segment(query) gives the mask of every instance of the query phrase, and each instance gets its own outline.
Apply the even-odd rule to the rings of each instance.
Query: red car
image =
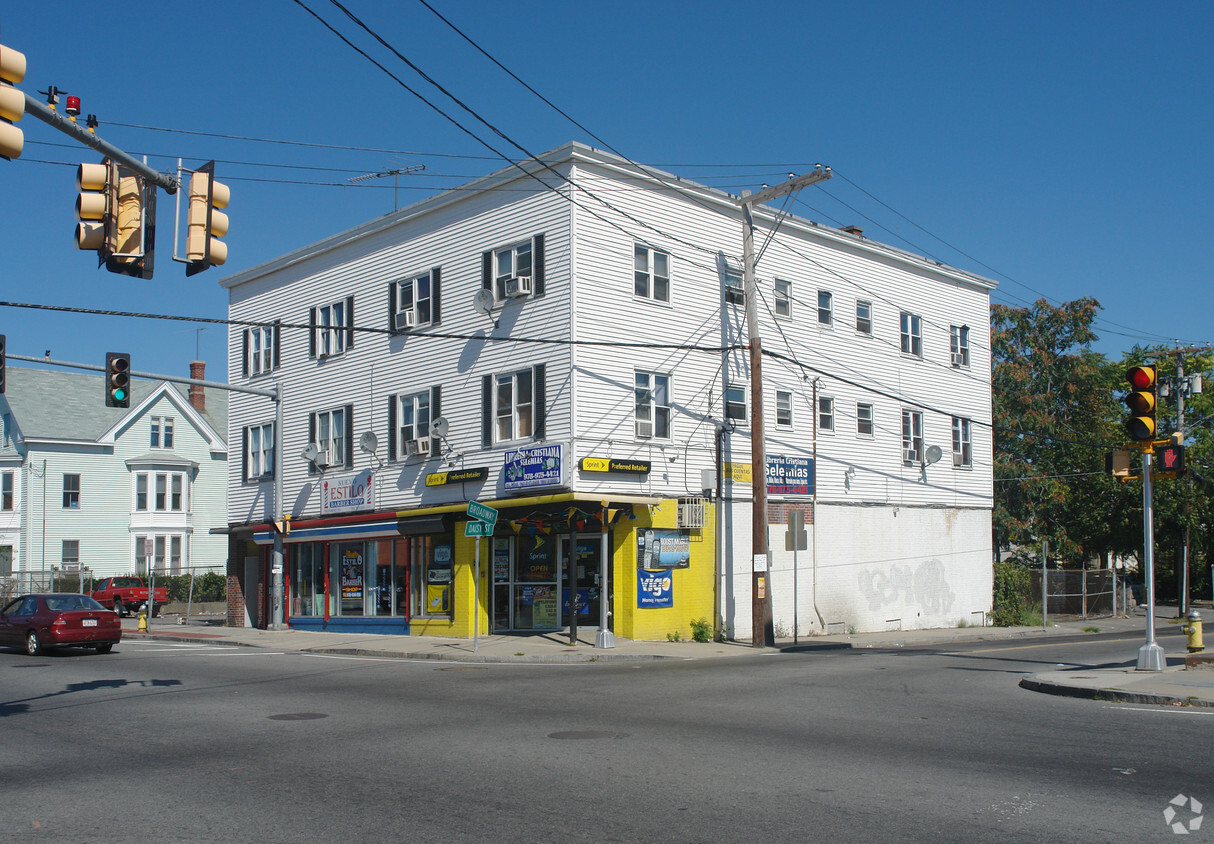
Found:
[[[36,655],[47,649],[61,647],[92,647],[99,653],[108,653],[121,639],[121,621],[119,616],[89,596],[75,593],[57,593],[53,594],[32,594],[16,598],[0,610],[0,645],[24,647],[29,655]]]

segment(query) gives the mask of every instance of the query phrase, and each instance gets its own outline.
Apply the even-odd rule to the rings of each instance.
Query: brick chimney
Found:
[[[194,408],[201,412],[206,412],[204,387],[192,383],[189,387],[189,401]],[[205,380],[205,362],[201,361],[190,361],[190,373],[189,378],[197,380]]]

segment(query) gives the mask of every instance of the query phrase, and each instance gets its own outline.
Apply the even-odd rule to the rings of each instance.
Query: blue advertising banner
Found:
[[[590,589],[588,588],[579,588],[576,590],[577,600],[577,616],[589,616]],[[562,614],[568,614],[569,610],[569,593],[567,589],[562,588]]]
[[[637,530],[638,552],[638,568],[645,569],[676,568],[688,568],[690,564],[691,541],[689,531],[680,529],[654,529]]]
[[[668,608],[673,606],[672,573],[668,570],[648,570],[638,569],[638,608]]]
[[[509,450],[505,453],[503,469],[504,487],[508,491],[564,486],[565,478],[562,443]]]
[[[782,495],[814,495],[814,462],[812,458],[788,457],[777,455],[768,455],[766,463],[766,478],[769,494]]]

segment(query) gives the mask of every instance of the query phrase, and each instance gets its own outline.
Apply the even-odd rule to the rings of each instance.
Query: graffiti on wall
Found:
[[[937,559],[930,559],[913,568],[909,566],[894,566],[860,570],[858,575],[860,592],[867,601],[870,611],[894,604],[914,605],[919,607],[921,612],[928,614],[946,613],[950,610],[955,598],[946,578],[943,564]]]

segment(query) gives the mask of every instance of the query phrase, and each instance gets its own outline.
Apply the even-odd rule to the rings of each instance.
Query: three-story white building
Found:
[[[221,281],[230,294],[230,373],[239,385],[282,388],[283,431],[275,430],[275,405],[257,396],[232,394],[230,439],[242,452],[228,464],[232,568],[258,621],[266,622],[274,525],[288,514],[284,600],[292,626],[444,634],[607,625],[628,638],[660,638],[702,618],[733,636],[749,638],[752,600],[750,394],[739,206],[729,195],[572,143]],[[857,230],[838,230],[760,207],[754,212],[758,243],[775,231],[757,263],[770,546],[762,588],[770,590],[777,634],[946,626],[979,620],[990,607],[992,491],[988,280],[870,241]],[[467,528],[469,500],[498,510],[495,526]],[[803,549],[784,551],[787,524],[800,518],[808,527]],[[282,472],[283,501],[274,501],[275,473]]]

